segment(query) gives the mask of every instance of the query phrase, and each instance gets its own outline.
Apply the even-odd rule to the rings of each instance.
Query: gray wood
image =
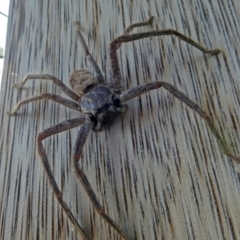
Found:
[[[144,27],[134,31],[173,28],[196,40],[208,48],[220,48],[223,52],[217,56],[203,55],[200,51],[173,37],[166,37],[146,39],[132,43],[124,44],[118,52],[123,80],[122,84],[125,89],[154,80],[163,80],[173,84],[203,108],[214,118],[214,122],[235,154],[239,156],[240,134],[239,124],[240,118],[239,80],[240,72],[240,28],[239,1],[209,1],[205,0],[189,1],[109,1],[105,0],[99,1],[38,1],[28,0],[24,1],[11,1],[10,8],[5,60],[0,99],[1,123],[0,146],[1,159],[0,166],[0,239],[82,239],[60,208],[52,193],[35,149],[35,139],[38,132],[63,120],[78,117],[78,113],[50,101],[38,101],[22,107],[16,116],[9,117],[6,113],[20,100],[39,93],[48,92],[65,95],[48,81],[29,81],[22,91],[12,88],[12,84],[19,82],[27,73],[47,73],[58,77],[68,85],[68,79],[73,70],[81,68],[91,69],[84,59],[81,48],[72,25],[72,21],[81,21],[84,36],[90,49],[106,77],[110,78],[109,71],[108,43],[115,37],[121,34],[129,24],[145,20],[151,15],[156,16],[152,27]],[[240,193],[239,176],[240,166],[224,155],[202,119],[191,110],[164,90],[160,89],[144,95],[129,102],[129,111],[100,133],[91,133],[86,144],[82,166],[102,204],[111,217],[117,221],[131,239],[240,239]],[[56,179],[62,190],[64,198],[91,239],[119,239],[118,235],[95,213],[73,170],[71,154],[78,129],[59,134],[46,140],[45,145]]]

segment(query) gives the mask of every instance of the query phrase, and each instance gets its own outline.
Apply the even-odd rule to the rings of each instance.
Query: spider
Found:
[[[65,85],[61,80],[54,76],[46,74],[34,74],[28,75],[18,84],[13,85],[19,89],[30,79],[40,80],[41,79],[50,80],[60,88],[71,100],[62,97],[51,93],[45,93],[22,100],[15,107],[9,114],[14,115],[22,105],[38,100],[45,99],[49,99],[79,112],[80,116],[77,118],[66,120],[45,130],[37,135],[36,145],[38,153],[41,159],[52,189],[59,203],[66,214],[76,228],[86,240],[87,238],[84,230],[80,225],[70,209],[63,199],[62,194],[53,176],[45,150],[43,146],[43,140],[53,135],[77,127],[81,125],[73,151],[72,159],[74,162],[75,171],[93,206],[100,216],[125,239],[130,239],[120,227],[105,211],[93,190],[91,185],[79,164],[80,158],[83,152],[83,147],[89,133],[92,130],[96,132],[101,131],[104,125],[109,123],[116,117],[126,112],[128,108],[125,102],[149,91],[163,87],[173,95],[192,109],[204,119],[225,155],[229,156],[240,164],[240,159],[231,153],[206,112],[199,106],[191,100],[174,86],[166,82],[160,81],[149,82],[132,88],[122,93],[121,84],[121,78],[119,64],[117,56],[117,51],[123,43],[155,36],[170,35],[174,35],[184,41],[206,54],[217,54],[221,51],[218,49],[208,50],[196,42],[184,35],[172,29],[151,31],[133,34],[129,34],[134,28],[152,24],[153,15],[147,21],[139,22],[131,25],[125,30],[123,34],[113,40],[110,44],[110,53],[112,73],[112,78],[108,84],[106,80],[88,48],[80,30],[80,23],[74,22],[75,27],[86,58],[93,68],[95,72],[95,76],[85,69],[75,70],[70,77],[70,83],[72,90]]]

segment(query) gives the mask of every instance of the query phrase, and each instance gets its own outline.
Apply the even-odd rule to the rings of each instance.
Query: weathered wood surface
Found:
[[[74,69],[89,68],[84,58],[72,24],[76,20],[81,22],[84,36],[94,56],[107,78],[110,78],[109,71],[108,43],[115,37],[121,34],[130,23],[146,20],[151,15],[155,16],[153,27],[143,27],[134,31],[173,28],[189,36],[209,48],[220,48],[223,52],[216,56],[203,55],[200,51],[173,37],[157,37],[126,44],[118,51],[123,79],[122,85],[125,89],[154,80],[163,80],[173,84],[201,106],[214,118],[214,122],[236,155],[240,155],[240,131],[239,127],[240,115],[240,101],[239,97],[240,85],[240,4],[238,0],[216,1],[199,0],[195,1],[118,1],[45,1],[20,0],[11,2],[10,7],[5,64],[0,97],[1,125],[0,148],[1,153],[0,172],[0,215],[1,219],[0,232],[0,239],[81,239],[81,237],[61,210],[50,188],[41,164],[35,150],[35,139],[38,132],[63,120],[78,116],[78,113],[50,101],[38,101],[22,107],[16,116],[10,117],[6,114],[19,100],[44,92],[51,92],[65,96],[62,92],[49,81],[29,81],[23,90],[12,89],[12,84],[19,82],[27,73],[47,73],[59,77],[67,85],[69,76]],[[163,89],[153,91],[129,102],[129,112],[115,120],[112,126],[99,133],[91,133],[86,144],[82,166],[102,204],[111,217],[117,221],[131,239],[240,239],[240,191],[239,176],[240,166],[222,153],[210,132],[201,118]],[[74,173],[71,161],[71,153],[79,128],[49,138],[44,142],[55,177],[63,192],[63,196],[87,233],[90,239],[119,239],[118,234],[110,228],[95,212],[77,178]]]

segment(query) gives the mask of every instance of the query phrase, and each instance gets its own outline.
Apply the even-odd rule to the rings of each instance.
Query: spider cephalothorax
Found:
[[[52,80],[71,100],[67,99],[55,94],[45,93],[20,101],[10,114],[15,114],[22,105],[37,100],[45,98],[50,99],[65,106],[75,110],[81,113],[80,117],[64,121],[41,132],[37,137],[37,149],[53,191],[57,198],[62,208],[79,232],[86,238],[85,232],[82,228],[66,203],[62,200],[62,194],[55,180],[49,165],[47,155],[43,146],[43,140],[57,133],[81,126],[73,152],[73,160],[75,165],[76,173],[79,178],[95,209],[108,224],[116,230],[124,239],[128,239],[125,233],[116,222],[107,215],[104,210],[92,188],[86,176],[79,165],[79,161],[83,151],[83,147],[90,130],[98,131],[102,129],[103,125],[112,121],[118,115],[127,111],[126,101],[154,89],[164,88],[202,117],[212,132],[224,153],[240,163],[240,159],[232,154],[221,137],[207,113],[171,84],[161,81],[150,82],[139,86],[134,87],[122,93],[121,92],[121,77],[117,55],[117,51],[124,42],[128,42],[152,36],[173,35],[190,44],[205,53],[217,54],[221,51],[219,49],[209,50],[182,34],[172,29],[160,30],[134,34],[129,34],[134,28],[146,25],[151,23],[153,17],[150,17],[148,21],[133,24],[128,27],[122,35],[112,41],[110,45],[110,54],[113,79],[106,82],[98,65],[90,53],[81,33],[79,23],[75,22],[77,29],[78,36],[82,45],[86,58],[95,71],[96,77],[86,70],[75,70],[70,77],[70,84],[73,90],[69,89],[62,81],[54,76],[46,74],[35,74],[26,76],[20,84],[14,86],[20,89],[28,79],[43,79]]]
[[[86,94],[82,96],[81,101],[81,111],[87,114],[91,114],[93,120],[95,124],[94,123],[93,130],[96,131],[100,131],[102,128],[106,123],[110,123],[115,117],[122,113],[125,113],[127,109],[127,105],[120,102],[120,100],[117,96],[114,90],[107,85],[100,84],[89,90]]]
[[[127,105],[120,102],[120,100],[115,90],[108,85],[103,84],[98,82],[97,78],[87,70],[81,69],[82,70],[77,70],[72,73],[69,81],[72,88],[81,98],[79,99],[80,107],[82,112],[89,115],[94,123],[93,128],[94,131],[100,131],[104,125],[111,122],[118,115],[127,111]]]

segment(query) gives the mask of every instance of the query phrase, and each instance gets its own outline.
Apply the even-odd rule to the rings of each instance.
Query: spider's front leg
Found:
[[[122,35],[114,39],[110,44],[110,54],[111,62],[113,77],[113,86],[114,86],[116,90],[121,91],[121,77],[118,59],[117,56],[117,51],[122,44],[123,43],[130,42],[141,39],[150,37],[168,35],[174,35],[180,39],[184,41],[198,49],[204,53],[209,54],[216,54],[220,52],[220,50],[218,49],[210,49],[210,50],[204,47],[190,38],[177,31],[173,29],[158,30],[140,33],[132,34],[128,34],[136,27],[143,26],[149,24],[151,24],[153,17],[150,17],[147,21],[133,24],[128,27]]]
[[[164,88],[192,109],[198,113],[200,117],[204,119],[207,125],[210,129],[212,133],[215,137],[220,148],[223,150],[224,154],[228,156],[234,160],[238,163],[240,163],[240,158],[236,156],[231,152],[221,136],[214,125],[211,119],[205,111],[199,106],[191,100],[184,94],[180,91],[173,85],[166,82],[160,81],[156,82],[153,82],[144,84],[140,86],[134,87],[123,93],[119,96],[120,100],[120,101],[124,102],[128,100],[138,96],[151,90],[157,89],[162,87]]]
[[[82,117],[64,121],[55,126],[49,128],[38,134],[37,139],[37,150],[39,155],[41,159],[46,173],[51,187],[59,203],[66,214],[76,228],[80,232],[82,236],[86,239],[85,233],[81,226],[79,224],[77,220],[72,213],[72,212],[68,206],[63,200],[62,198],[62,194],[54,178],[53,172],[50,168],[49,162],[47,157],[46,152],[43,146],[43,140],[55,134],[74,128],[82,125],[85,121],[85,117],[84,116]]]
[[[114,229],[119,233],[121,237],[127,240],[128,238],[121,228],[119,227],[117,223],[106,214],[103,207],[99,201],[94,191],[93,190],[91,185],[79,164],[79,161],[82,155],[82,153],[83,147],[89,133],[92,128],[94,123],[89,119],[86,119],[86,121],[79,131],[76,143],[75,144],[73,157],[76,173],[80,180],[82,185],[84,188],[93,206],[101,217]]]

